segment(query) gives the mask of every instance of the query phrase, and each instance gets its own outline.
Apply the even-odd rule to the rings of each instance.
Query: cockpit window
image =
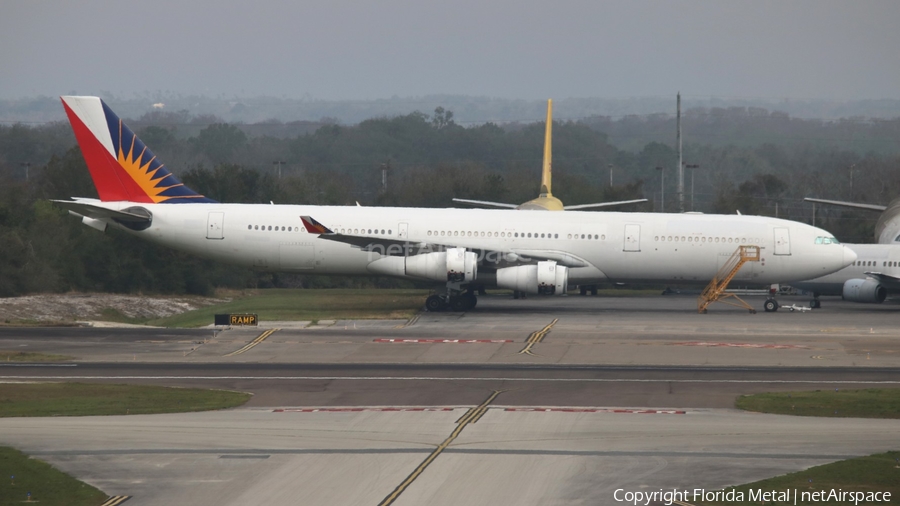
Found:
[[[820,236],[815,239],[815,244],[840,244],[840,243],[836,238],[832,237],[824,237]]]

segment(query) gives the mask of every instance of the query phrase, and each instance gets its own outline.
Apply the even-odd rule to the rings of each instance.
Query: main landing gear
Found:
[[[434,294],[429,296],[425,302],[425,307],[428,312],[437,312],[449,310],[456,312],[463,312],[473,309],[477,303],[477,298],[474,291],[467,291],[465,292],[458,292],[455,294]]]
[[[598,287],[595,285],[579,285],[579,289],[580,295],[584,296],[589,294],[593,296],[596,296],[598,292]]]

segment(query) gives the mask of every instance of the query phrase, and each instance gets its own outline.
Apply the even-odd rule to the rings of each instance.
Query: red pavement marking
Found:
[[[548,408],[532,407],[526,408],[506,408],[505,411],[543,412],[562,412],[585,413],[610,413],[633,414],[686,414],[686,411],[676,410],[637,409],[620,409],[598,408]]]
[[[276,413],[289,412],[359,412],[368,411],[381,412],[426,412],[453,411],[454,408],[413,407],[403,407],[405,408],[395,407],[369,408],[358,407],[356,408],[282,408],[272,410]]]
[[[515,342],[512,340],[501,340],[479,339],[393,339],[379,338],[374,340],[374,342],[383,343],[508,343]]]

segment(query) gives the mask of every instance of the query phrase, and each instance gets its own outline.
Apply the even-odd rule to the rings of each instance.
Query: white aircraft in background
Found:
[[[849,266],[837,272],[819,278],[789,283],[793,286],[813,293],[814,298],[810,303],[811,307],[820,307],[819,295],[841,295],[844,300],[866,303],[881,303],[891,294],[900,293],[900,199],[896,199],[886,206],[810,198],[805,201],[881,212],[876,225],[875,236],[879,244],[845,244],[857,253],[858,259]]]
[[[740,245],[758,245],[762,250],[762,261],[749,263],[735,279],[761,284],[807,279],[834,272],[856,261],[856,253],[840,244],[827,231],[797,222],[759,216],[642,213],[536,212],[513,210],[441,209],[390,207],[222,204],[198,194],[178,181],[140,140],[98,97],[65,96],[61,99],[101,199],[78,198],[55,202],[98,231],[112,226],[152,242],[213,259],[263,270],[309,274],[372,275],[434,281],[440,292],[426,299],[428,310],[470,310],[477,301],[472,286],[491,285],[532,294],[564,294],[569,283],[640,282],[706,285]]]
[[[540,191],[538,197],[522,204],[515,204],[476,200],[453,198],[452,200],[456,202],[486,207],[495,207],[507,209],[560,211],[565,210],[576,210],[592,208],[607,207],[646,202],[648,199],[642,199],[564,206],[562,202],[551,194],[552,172],[552,100],[548,100],[547,116],[545,126],[545,139],[542,170],[542,177]]]

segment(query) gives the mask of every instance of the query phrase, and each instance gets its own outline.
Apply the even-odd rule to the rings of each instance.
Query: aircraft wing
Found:
[[[618,201],[599,203],[576,205],[564,206],[563,210],[574,210],[590,208],[605,207],[617,206],[622,205],[646,202],[649,200],[647,199],[633,199],[635,200]]]
[[[891,290],[900,290],[900,278],[891,275],[878,272],[865,272],[866,275],[880,281],[882,285]]]
[[[839,206],[881,212],[887,210],[886,206],[839,201],[821,199],[811,198],[804,198],[805,201]]]
[[[348,244],[366,251],[375,251],[385,255],[414,255],[420,252],[428,252],[439,251],[449,248],[459,247],[459,244],[440,242],[414,242],[395,238],[375,237],[336,233],[309,216],[301,216],[301,220],[309,233],[317,234],[322,239]],[[469,247],[468,249],[479,253],[479,257],[485,259],[493,266],[526,264],[535,261],[551,260],[568,267],[584,267],[590,265],[587,261],[562,251],[550,250],[501,249]]]
[[[95,201],[77,200],[68,201],[62,200],[51,200],[52,202],[74,214],[100,220],[116,220],[124,222],[141,223],[145,223],[151,221],[151,217],[147,215],[138,214],[126,211],[122,211],[110,209],[91,203]]]
[[[481,206],[497,207],[510,209],[514,209],[518,207],[518,206],[514,204],[502,203],[487,201],[474,200],[454,198],[452,200],[455,202],[457,202]]]

